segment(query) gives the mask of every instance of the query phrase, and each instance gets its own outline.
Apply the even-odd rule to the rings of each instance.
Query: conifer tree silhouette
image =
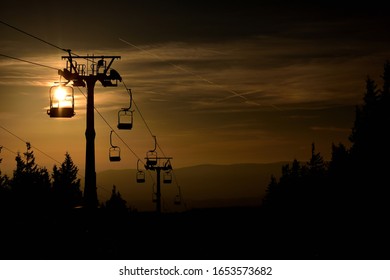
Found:
[[[54,207],[62,209],[69,209],[77,206],[81,204],[82,200],[82,194],[80,188],[80,179],[78,179],[78,168],[74,164],[70,154],[66,151],[65,158],[60,167],[53,165],[52,180],[53,178],[52,188]]]
[[[314,143],[312,146],[312,153],[310,161],[300,167],[295,159],[291,165],[283,166],[279,182],[273,177],[268,187],[263,208],[268,209],[279,208],[291,217],[292,213],[297,213],[303,217],[305,211],[299,211],[305,208],[307,213],[315,217],[316,222],[311,224],[319,232],[323,232],[320,236],[324,241],[323,251],[332,254],[343,248],[343,256],[355,257],[378,257],[389,256],[390,242],[388,237],[390,233],[386,222],[390,215],[390,178],[387,173],[390,168],[390,136],[388,132],[390,125],[390,62],[386,60],[382,77],[383,85],[381,90],[373,79],[367,76],[362,105],[356,106],[355,118],[349,139],[351,146],[348,150],[342,143],[336,145],[332,143],[332,157],[329,164],[325,163],[319,153],[315,153]],[[294,225],[299,225],[303,231],[310,230],[309,220],[301,219]],[[290,203],[294,200],[295,204]]]
[[[45,167],[39,167],[35,162],[35,156],[30,143],[26,143],[27,150],[23,153],[23,157],[18,153],[15,159],[16,161],[16,168],[13,173],[13,177],[10,183],[13,192],[15,196],[16,202],[20,207],[34,209],[44,208],[48,207],[50,188],[50,179],[48,171]]]
[[[5,209],[7,208],[9,203],[10,203],[10,194],[9,183],[9,179],[7,175],[3,175],[1,169],[0,170],[0,209]],[[0,165],[2,162],[2,158],[0,158]],[[0,145],[0,154],[1,152],[2,147]]]
[[[110,199],[107,201],[105,206],[107,210],[114,211],[126,210],[127,208],[126,204],[128,203],[121,197],[121,196],[120,192],[116,190],[116,186],[114,184],[113,187]]]

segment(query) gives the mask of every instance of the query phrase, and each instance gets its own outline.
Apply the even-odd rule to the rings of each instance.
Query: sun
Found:
[[[57,88],[56,89],[54,93],[54,100],[59,101],[57,102],[65,101],[67,97],[68,94],[67,93],[66,89],[63,87],[61,86]]]

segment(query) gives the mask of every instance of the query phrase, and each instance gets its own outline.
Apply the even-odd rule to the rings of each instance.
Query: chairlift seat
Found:
[[[133,112],[131,111],[127,108],[123,108],[119,111],[118,112],[118,126],[117,124],[118,129],[128,130],[132,129],[133,125]]]
[[[147,158],[146,161],[146,165],[149,166],[153,166],[157,165],[157,159],[155,158]]]
[[[163,183],[168,184],[172,183],[172,176],[171,172],[165,172],[163,176]]]
[[[120,155],[120,148],[116,146],[114,146],[109,149],[109,160],[112,162],[117,162],[121,160]]]
[[[146,165],[149,166],[153,166],[157,165],[158,161],[157,160],[157,153],[154,151],[149,151],[146,155]]]
[[[73,108],[52,108],[47,110],[47,114],[52,118],[70,118],[74,116],[75,115],[74,110]]]
[[[133,125],[131,124],[133,123],[118,123],[117,127],[118,129],[127,130],[131,130]]]
[[[120,156],[109,156],[110,161],[112,162],[116,162],[121,160]]]
[[[139,183],[144,183],[145,181],[145,173],[142,171],[138,171],[136,175],[136,182]]]

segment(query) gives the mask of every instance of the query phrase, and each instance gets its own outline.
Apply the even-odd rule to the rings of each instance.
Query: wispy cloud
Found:
[[[314,46],[311,40],[270,37],[242,41],[234,41],[229,44],[189,45],[183,43],[131,48],[126,52],[132,53],[132,67],[137,69],[136,74],[128,75],[131,80],[141,80],[134,83],[144,89],[151,90],[164,86],[164,92],[173,92],[176,97],[190,100],[197,95],[200,104],[202,99],[210,98],[210,102],[224,102],[231,99],[243,104],[260,104],[264,106],[273,106],[277,109],[289,104],[294,104],[314,102],[328,102],[344,104],[356,102],[360,86],[359,82],[365,75],[361,69],[373,69],[369,58],[372,54],[368,51],[361,50],[357,47],[330,46],[326,43],[322,46]],[[211,56],[209,51],[201,51],[211,49],[219,50]],[[351,53],[355,53],[353,59],[346,59]],[[209,95],[208,92],[214,92],[214,97]]]

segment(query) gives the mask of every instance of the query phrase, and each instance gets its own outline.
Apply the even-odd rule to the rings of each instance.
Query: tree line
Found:
[[[68,209],[76,207],[82,203],[82,193],[80,190],[80,179],[78,179],[78,169],[67,151],[64,160],[60,166],[54,165],[51,173],[44,167],[39,166],[36,162],[34,152],[32,149],[31,144],[27,142],[25,153],[18,153],[16,157],[16,168],[14,169],[12,179],[6,175],[2,175],[0,169],[0,207],[17,210],[18,209],[47,209],[51,208],[64,209]]]
[[[390,62],[386,60],[382,76],[382,85],[380,89],[376,82],[368,76],[366,80],[366,85],[361,105],[356,106],[354,123],[349,137],[350,149],[341,143],[332,143],[331,150],[331,159],[327,162],[315,148],[315,143],[312,144],[311,157],[307,162],[301,162],[295,159],[290,163],[283,166],[280,178],[271,177],[263,203],[263,208],[273,221],[279,221],[279,225],[283,224],[284,229],[292,230],[311,238],[319,238],[327,244],[334,242],[338,244],[344,239],[345,244],[349,244],[349,250],[365,250],[384,245],[385,235],[389,234],[387,227],[387,222],[390,212],[390,137],[388,132],[390,127]],[[357,237],[361,239],[354,245],[350,241]]]
[[[0,208],[12,210],[44,210],[49,211],[54,209],[59,210],[64,210],[82,207],[83,203],[83,197],[78,176],[79,169],[74,163],[69,153],[66,151],[64,160],[59,166],[54,165],[51,173],[44,167],[39,166],[36,162],[34,152],[32,149],[31,144],[26,142],[26,150],[23,154],[18,153],[16,157],[16,167],[11,178],[6,175],[3,175],[0,168]],[[117,191],[114,185],[110,199],[100,205],[109,209],[126,209],[126,201],[122,199],[121,194]]]

